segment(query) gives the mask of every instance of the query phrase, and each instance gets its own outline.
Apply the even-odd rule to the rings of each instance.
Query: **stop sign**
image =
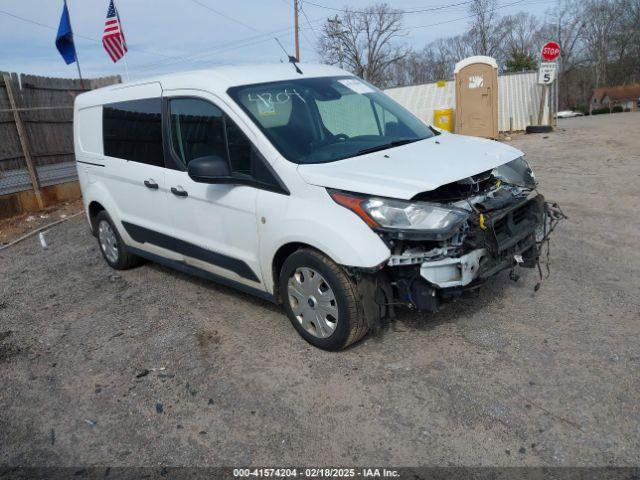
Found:
[[[555,42],[549,42],[544,45],[542,52],[542,57],[547,61],[554,61],[559,57],[561,52],[559,44]]]

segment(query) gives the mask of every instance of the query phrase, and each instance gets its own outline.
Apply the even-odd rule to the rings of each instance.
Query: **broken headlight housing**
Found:
[[[495,168],[492,172],[492,175],[503,182],[523,188],[532,189],[537,186],[537,182],[535,176],[528,163],[522,156],[510,162]]]
[[[379,231],[387,231],[405,234],[398,237],[419,237],[424,239],[441,240],[451,237],[468,217],[468,212],[464,209],[423,202],[414,202],[385,198],[361,196],[337,191],[328,190],[334,201],[354,212],[372,228]]]

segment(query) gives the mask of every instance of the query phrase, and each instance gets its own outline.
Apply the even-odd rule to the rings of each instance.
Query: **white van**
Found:
[[[477,287],[501,270],[536,266],[546,226],[546,203],[537,192],[535,179],[520,151],[498,142],[440,132],[421,121],[378,89],[344,71],[326,65],[300,65],[301,74],[290,63],[260,66],[230,67],[172,75],[95,90],[76,97],[74,131],[77,166],[88,220],[108,264],[117,270],[133,267],[143,258],[208,278],[281,304],[300,335],[319,348],[336,351],[360,339],[398,306],[436,312],[441,301]]]

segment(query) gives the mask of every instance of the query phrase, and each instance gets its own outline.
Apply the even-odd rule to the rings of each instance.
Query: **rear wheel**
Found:
[[[132,268],[141,264],[140,258],[128,252],[113,222],[107,213],[103,209],[96,217],[95,222],[98,241],[102,255],[106,262],[113,268],[119,270],[123,270]]]
[[[286,313],[294,327],[303,338],[316,347],[327,350],[339,350],[359,340],[366,334],[368,329],[358,296],[355,284],[338,265],[321,253],[310,249],[302,249],[291,254],[284,263],[280,275],[280,287]]]

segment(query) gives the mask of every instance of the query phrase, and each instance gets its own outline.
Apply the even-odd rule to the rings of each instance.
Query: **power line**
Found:
[[[318,39],[318,34],[310,21],[308,16],[307,16],[306,12],[303,7],[303,3],[301,1],[300,8],[300,9],[306,21],[313,33],[316,38],[317,41]]]
[[[416,9],[412,10],[394,10],[395,12],[403,14],[412,14],[425,13],[442,10],[449,8],[466,5],[473,3],[473,0],[467,0],[467,1],[434,7]],[[307,4],[320,8],[343,13],[370,13],[364,10],[356,10],[341,8],[330,7],[328,6],[312,2],[305,0]]]
[[[22,21],[28,23],[42,27],[47,29],[52,30],[57,32],[58,28],[53,26],[49,25],[24,17],[8,12],[4,10],[0,10],[0,14],[4,14],[5,15]],[[136,51],[147,53],[168,58],[179,58],[177,57],[157,52],[143,49],[142,48],[134,47]],[[81,38],[90,41],[94,43],[102,44],[102,40],[95,38],[77,34],[74,32],[73,34],[74,38]],[[130,47],[132,45],[127,45]]]
[[[220,16],[226,19],[236,23],[254,31],[259,32],[261,31],[245,23],[226,14],[217,10],[202,2],[198,0],[190,0],[194,3]]]
[[[403,31],[408,31],[421,28],[426,28],[431,27],[438,26],[463,20],[474,18],[476,15],[473,14],[449,20],[430,24],[404,28]],[[517,0],[508,4],[500,5],[489,11],[491,12],[495,12],[508,7],[524,2],[526,0]]]
[[[314,44],[312,40],[307,36],[306,31],[305,29],[301,28],[299,29],[302,34],[304,38],[307,42],[313,49],[314,45]]]
[[[176,60],[161,61],[150,64],[144,65],[135,70],[142,71],[152,69],[158,67],[174,65],[189,61],[199,61],[204,58],[226,51],[253,45],[267,41],[272,41],[274,36],[280,35],[292,31],[294,27],[288,27],[283,29],[267,32],[247,38],[229,42],[211,50],[189,56],[177,58]],[[315,23],[324,20],[324,18],[319,18],[310,22]]]
[[[0,10],[0,13],[23,21],[43,27],[49,29],[58,31],[57,30],[56,28],[49,25],[44,24],[27,18],[19,16],[3,10]],[[89,40],[93,40],[95,39],[89,38]]]
[[[224,48],[219,49],[210,51],[205,54],[200,56],[200,58],[185,58],[185,61],[191,60],[197,62],[205,62],[205,57],[214,55],[234,50],[241,48],[248,47],[269,41],[272,41],[274,37],[268,38],[262,38],[241,44],[234,45],[230,45]],[[171,62],[169,63],[161,63],[153,65],[149,65],[144,68],[147,70],[151,70],[163,67],[168,67],[176,64],[180,62]],[[219,62],[217,63],[214,62],[214,64],[220,64]],[[137,69],[138,72],[142,69]],[[305,29],[301,29],[302,32]],[[292,28],[287,30],[292,30]]]

